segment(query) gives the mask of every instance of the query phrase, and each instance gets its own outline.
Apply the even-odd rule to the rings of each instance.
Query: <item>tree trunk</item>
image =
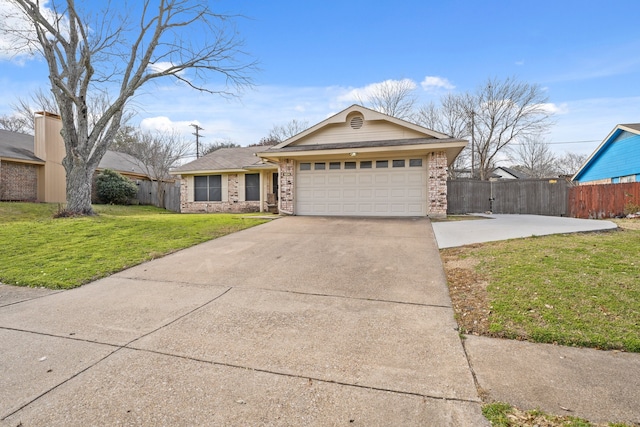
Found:
[[[69,155],[62,161],[66,171],[66,192],[67,204],[66,211],[78,215],[94,215],[91,203],[91,194],[94,169],[89,167],[84,159],[77,157],[70,160]]]

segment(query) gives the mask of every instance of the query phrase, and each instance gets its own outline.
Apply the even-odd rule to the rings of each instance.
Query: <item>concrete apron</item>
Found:
[[[179,252],[70,291],[41,295],[24,301],[0,306],[0,379],[0,420],[8,425],[178,424],[246,425],[488,425],[480,411],[480,401],[457,331],[433,232],[427,219],[374,219],[287,217]]]

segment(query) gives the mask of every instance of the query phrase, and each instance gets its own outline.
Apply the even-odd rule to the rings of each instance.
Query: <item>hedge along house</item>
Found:
[[[61,162],[66,154],[63,140],[60,132],[62,128],[60,117],[54,114],[45,112],[35,113],[35,136],[4,130],[0,130],[0,201],[26,201],[56,203],[66,203],[66,172]],[[143,179],[150,179],[132,156],[108,150],[100,163],[98,170],[107,169],[112,169],[134,180]]]
[[[585,162],[571,179],[576,182],[582,185],[589,184],[609,184],[633,182],[640,182],[640,123],[634,124],[618,124]]]
[[[425,128],[357,105],[353,105],[293,137],[257,154],[264,160],[278,165],[278,195],[279,211],[285,214],[302,215],[353,216],[418,216],[445,217],[447,209],[447,169],[468,142],[451,137]]]

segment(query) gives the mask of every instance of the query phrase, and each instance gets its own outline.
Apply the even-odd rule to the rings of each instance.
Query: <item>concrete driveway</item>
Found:
[[[596,231],[603,231],[616,229],[617,225],[611,221],[535,215],[477,214],[482,219],[461,221],[441,222],[433,222],[433,229],[440,249],[485,242],[546,235]]]
[[[435,239],[428,219],[371,219],[287,217],[179,252],[70,291],[58,292],[0,287],[0,419],[4,425],[297,425],[488,425],[480,411],[480,401],[456,327]]]

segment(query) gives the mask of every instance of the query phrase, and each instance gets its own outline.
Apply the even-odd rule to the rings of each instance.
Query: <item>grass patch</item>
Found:
[[[508,404],[500,402],[483,405],[482,411],[483,415],[490,421],[492,426],[499,427],[535,427],[598,427],[602,426],[619,427],[629,427],[625,424],[593,424],[586,420],[580,418],[569,416],[560,416],[550,415],[538,410],[524,411],[515,408]]]
[[[66,218],[53,219],[53,215],[60,209],[54,204],[14,203],[0,203],[0,239],[3,243],[0,249],[0,283],[24,286],[38,286],[56,289],[66,289],[75,287],[169,253],[262,223],[267,220],[231,214],[179,214],[148,206],[125,206],[95,205],[94,209],[98,215],[94,217]]]
[[[510,240],[466,247],[443,253],[445,264],[454,265],[449,258],[454,254],[458,264],[465,260],[473,274],[461,274],[459,269],[447,273],[448,278],[472,279],[478,283],[467,286],[478,288],[486,303],[477,298],[485,308],[476,307],[468,313],[456,312],[457,318],[461,322],[479,312],[487,318],[487,330],[479,333],[499,337],[565,345],[640,352],[640,230],[628,227],[621,231],[559,235]],[[462,300],[453,304],[461,308],[473,306],[475,301]],[[452,284],[450,279],[450,288],[454,291],[460,284]],[[465,289],[465,299],[473,293]],[[477,325],[482,319],[474,321]]]
[[[431,223],[432,222],[444,222],[461,221],[478,220],[482,220],[491,219],[486,217],[475,215],[449,215],[445,217],[447,218],[430,218]]]

